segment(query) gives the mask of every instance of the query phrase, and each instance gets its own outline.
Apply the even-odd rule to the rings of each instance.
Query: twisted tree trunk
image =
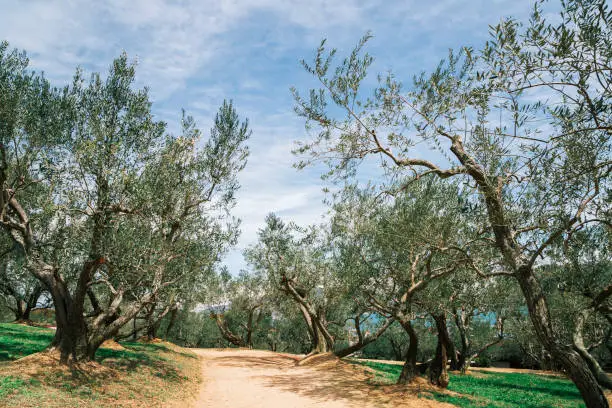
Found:
[[[461,349],[458,354],[457,368],[463,373],[468,371],[471,360],[469,357],[471,345],[470,339],[467,331],[468,331],[471,318],[471,315],[467,314],[465,309],[463,306],[460,312],[455,309],[454,314],[455,323],[459,332],[461,344]]]
[[[517,241],[506,216],[504,206],[502,177],[491,177],[475,159],[466,152],[461,135],[442,134],[452,142],[450,149],[463,166],[462,170],[474,180],[484,201],[490,225],[495,238],[495,244],[511,273],[518,282],[528,307],[530,318],[539,341],[565,370],[578,388],[588,408],[608,408],[609,404],[602,390],[584,358],[571,347],[562,343],[555,334],[552,327],[546,296],[534,271],[534,263],[547,247],[577,222],[588,204],[595,195],[585,197],[576,210],[575,214],[560,228],[552,232],[548,238],[532,253],[521,247]]]
[[[377,340],[387,329],[394,321],[394,318],[388,318],[384,324],[374,333],[369,335],[364,336],[361,330],[361,325],[360,314],[354,318],[355,326],[356,331],[358,336],[358,340],[355,344],[347,346],[343,349],[335,351],[334,353],[337,357],[342,358],[350,355],[355,352],[360,350],[369,344]]]
[[[246,344],[243,338],[234,334],[229,328],[222,314],[216,313],[211,313],[211,317],[214,318],[218,328],[223,338],[229,342],[239,347],[246,347]]]
[[[585,346],[582,334],[584,323],[587,317],[588,310],[584,310],[577,315],[573,336],[573,343],[574,349],[587,363],[600,386],[604,387],[608,389],[612,389],[612,381],[606,372],[601,367],[598,362],[589,352]]]
[[[28,323],[31,319],[31,311],[36,308],[37,303],[44,290],[42,285],[39,282],[34,288],[30,294],[26,297],[24,304],[23,313],[20,320],[28,321]]]
[[[166,339],[168,338],[169,334],[174,326],[175,325],[178,313],[178,304],[177,307],[173,308],[171,312],[171,317],[165,332],[164,337]]]
[[[418,376],[417,362],[418,342],[418,337],[409,319],[404,319],[399,322],[409,336],[410,342],[406,355],[406,359],[401,372],[397,384],[406,384],[412,381],[416,377]]]
[[[441,337],[446,349],[447,356],[451,359],[450,368],[452,370],[459,370],[459,363],[456,349],[450,337],[450,336],[446,319],[446,315],[443,311],[442,313],[433,317],[438,319],[440,323],[437,325],[438,329],[438,336]]]
[[[405,359],[405,353],[403,344],[390,337],[387,337],[394,355],[394,357],[396,361],[400,361]]]
[[[305,320],[312,343],[312,349],[308,355],[331,352],[334,347],[335,341],[333,337],[329,332],[327,328],[327,322],[325,312],[322,308],[316,309],[313,305],[306,297],[306,293],[296,288],[294,280],[290,279],[283,275],[281,280],[281,284],[284,290],[297,304]]]
[[[436,315],[432,315],[436,324],[438,332],[438,338],[435,357],[430,366],[430,370],[429,379],[432,384],[444,388],[448,387],[449,377],[447,369],[447,365],[449,340],[447,334],[446,317],[444,313]]]

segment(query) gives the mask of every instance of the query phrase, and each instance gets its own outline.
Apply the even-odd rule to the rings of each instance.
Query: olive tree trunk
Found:
[[[358,340],[357,342],[342,349],[334,352],[337,357],[342,358],[350,355],[355,352],[360,350],[369,344],[370,344],[377,340],[387,329],[395,320],[394,318],[388,318],[383,325],[375,332],[369,335],[364,336],[361,330],[361,325],[360,314],[354,318],[356,333],[357,331]]]
[[[475,181],[484,200],[489,222],[495,238],[495,245],[502,256],[513,277],[517,280],[525,299],[536,336],[540,342],[563,368],[578,388],[588,408],[609,408],[609,403],[585,359],[571,347],[563,344],[555,334],[551,323],[550,312],[543,289],[535,274],[534,265],[537,259],[547,247],[578,221],[589,199],[588,197],[581,203],[573,217],[561,228],[555,231],[532,253],[526,252],[517,242],[507,219],[503,204],[501,178],[491,178],[472,156],[465,151],[462,139],[459,135],[450,136],[452,152],[464,167],[466,173]]]
[[[429,381],[434,385],[444,388],[448,387],[449,377],[447,367],[449,340],[447,334],[446,318],[445,314],[431,315],[434,319],[438,332],[438,337],[436,349],[436,354],[430,366]]]
[[[419,373],[417,367],[418,338],[417,334],[412,325],[409,319],[399,321],[401,325],[408,334],[410,342],[406,355],[406,359],[399,377],[397,384],[406,384],[411,382]]]

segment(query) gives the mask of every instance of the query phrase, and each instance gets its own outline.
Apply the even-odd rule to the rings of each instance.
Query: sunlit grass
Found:
[[[567,408],[584,407],[579,391],[572,382],[562,377],[520,373],[508,373],[478,372],[474,374],[465,375],[450,373],[450,382],[448,390],[461,395],[452,395],[440,392],[433,394],[433,398],[439,401],[447,402],[465,408],[480,407],[503,408],[518,407],[531,408],[552,407]],[[398,378],[403,366],[376,362],[351,360],[353,362],[364,365],[376,370],[378,377],[389,383],[394,383]]]
[[[128,342],[122,343],[124,350],[101,348],[96,354],[97,365],[90,367],[59,367],[55,363],[45,367],[45,360],[41,359],[40,367],[36,365],[32,369],[32,362],[24,364],[17,360],[23,357],[45,350],[52,340],[54,333],[51,329],[12,324],[0,324],[0,406],[14,407],[31,406],[60,407],[87,407],[129,405],[133,402],[146,400],[149,406],[165,406],[164,401],[171,399],[179,400],[189,396],[197,385],[197,379],[199,375],[199,360],[194,354],[167,343],[150,343]]]

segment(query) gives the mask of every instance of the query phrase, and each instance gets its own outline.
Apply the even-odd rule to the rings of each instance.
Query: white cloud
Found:
[[[375,69],[379,72],[391,67],[405,80],[444,57],[448,48],[464,44],[478,44],[487,34],[487,24],[496,23],[503,15],[514,14],[524,17],[530,10],[531,0],[463,0],[386,2],[382,0],[352,0],[338,1],[316,0],[285,1],[273,0],[144,0],[95,2],[82,0],[34,0],[23,2],[0,0],[0,38],[9,40],[12,46],[27,49],[34,68],[45,70],[49,79],[67,81],[79,64],[87,70],[106,71],[112,58],[124,50],[139,61],[137,76],[139,83],[150,86],[156,114],[168,122],[171,130],[176,132],[181,106],[194,115],[205,132],[210,127],[216,111],[223,99],[234,99],[240,115],[249,117],[253,132],[249,164],[240,178],[242,188],[239,192],[236,215],[243,219],[243,233],[237,250],[230,254],[227,261],[233,271],[243,266],[240,250],[253,242],[266,214],[272,211],[301,224],[319,222],[324,212],[322,186],[316,170],[299,173],[291,167],[294,159],[290,152],[293,140],[304,137],[303,123],[291,113],[292,102],[288,90],[292,84],[305,91],[311,84],[310,79],[299,67],[299,58],[309,59],[321,39],[327,37],[332,45],[346,52],[368,28],[376,35],[369,49],[377,58]]]

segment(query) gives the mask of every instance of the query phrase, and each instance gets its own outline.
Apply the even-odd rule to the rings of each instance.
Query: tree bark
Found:
[[[246,344],[249,349],[253,349],[252,336],[253,328],[254,314],[255,310],[254,309],[250,309],[248,315],[247,323]]]
[[[330,342],[322,331],[320,325],[315,321],[313,325],[315,336],[313,340],[313,348],[309,354],[309,355],[321,353],[325,353],[330,352],[333,348],[333,341]]]
[[[503,182],[501,177],[491,178],[477,161],[465,151],[462,139],[458,134],[450,137],[452,143],[450,149],[465,168],[468,175],[476,182],[478,189],[484,200],[490,226],[494,234],[495,244],[503,258],[519,284],[528,307],[530,317],[536,334],[540,342],[562,366],[578,388],[588,408],[608,408],[609,404],[602,390],[587,363],[574,349],[561,343],[553,331],[550,316],[550,310],[546,301],[546,296],[534,272],[533,266],[536,259],[549,244],[577,221],[584,208],[582,203],[578,208],[575,215],[560,229],[553,232],[547,240],[542,243],[535,253],[526,253],[516,241],[505,213],[502,196]]]
[[[158,323],[154,322],[151,324],[147,325],[146,332],[147,339],[150,341],[156,339],[157,335]]]
[[[588,408],[608,408],[609,404],[596,378],[585,359],[574,349],[559,342],[553,332],[550,320],[548,307],[545,300],[545,296],[530,267],[522,266],[518,273],[518,280],[526,300],[530,316],[536,333],[541,343],[550,353],[554,360],[561,365],[578,388]]]
[[[31,311],[36,307],[38,300],[43,292],[43,286],[38,283],[29,295],[26,300],[22,318],[25,321],[31,321]]]
[[[448,387],[449,377],[447,369],[448,351],[449,341],[446,323],[446,317],[444,313],[436,315],[432,315],[436,324],[438,332],[438,338],[435,357],[430,366],[430,372],[429,379],[432,384],[444,388]]]
[[[145,316],[145,331],[147,339],[150,341],[155,339],[158,325],[156,319],[154,319],[155,304],[151,304]]]
[[[334,347],[334,340],[327,328],[327,324],[324,311],[320,307],[317,311],[310,302],[301,294],[296,289],[292,281],[283,276],[281,282],[286,293],[290,295],[297,304],[305,320],[312,342],[312,350],[308,355],[331,352]]]
[[[461,344],[461,349],[458,355],[458,360],[456,368],[451,367],[451,370],[455,369],[459,369],[462,373],[466,373],[469,368],[471,362],[471,358],[469,358],[471,344],[469,336],[467,332],[468,330],[471,316],[468,316],[464,308],[462,307],[461,311],[455,310],[454,313],[455,322],[460,336]]]
[[[404,350],[403,345],[399,342],[390,337],[387,338],[391,346],[396,361],[400,361],[405,359],[405,354]]]
[[[360,326],[361,325],[360,316],[356,316],[354,320],[355,322],[355,326],[358,336],[358,341],[354,344],[334,352],[337,357],[342,358],[348,356],[353,353],[363,348],[369,344],[377,340],[387,329],[391,325],[395,319],[391,318],[388,318],[384,325],[379,328],[376,332],[368,336],[363,336]]]
[[[170,320],[166,329],[164,337],[166,339],[168,338],[169,334],[174,326],[175,325],[178,313],[178,306],[177,306],[172,309],[171,313]]]
[[[55,270],[51,278],[46,278],[45,282],[53,300],[55,312],[57,331],[50,348],[60,350],[60,363],[65,364],[73,362],[89,361],[93,360],[96,352],[104,341],[115,337],[121,328],[135,317],[145,305],[151,301],[152,295],[146,296],[139,300],[123,306],[121,315],[118,314],[118,310],[123,300],[123,290],[118,290],[110,303],[108,309],[94,316],[86,316],[84,312],[84,303],[87,290],[85,286],[82,291],[77,288],[74,298],[70,293],[65,283]],[[81,295],[76,300],[76,293]]]
[[[469,325],[471,315],[467,315],[464,309],[462,309],[460,314],[456,309],[454,313],[455,320],[461,340],[461,351],[457,353],[458,355],[457,366],[454,368],[451,361],[451,370],[460,370],[464,375],[469,369],[472,361],[491,347],[503,341],[504,337],[503,326],[504,328],[504,318],[500,316],[497,317],[497,327],[498,331],[496,339],[486,344],[475,352],[472,352],[471,347],[471,342],[467,332]]]
[[[441,336],[446,349],[447,356],[450,357],[450,370],[459,370],[459,363],[456,349],[451,339],[449,332],[445,313],[440,313],[437,317],[439,321],[438,328],[438,336]],[[436,319],[435,315],[433,319]]]
[[[411,382],[414,378],[418,376],[418,371],[416,363],[417,362],[418,342],[418,337],[409,319],[400,320],[401,325],[408,334],[410,341],[406,355],[406,359],[399,378],[397,384],[406,384]]]
[[[231,332],[231,331],[227,325],[227,322],[223,319],[222,314],[215,313],[211,313],[211,316],[214,318],[218,328],[223,338],[229,342],[239,347],[246,347],[246,344],[243,338],[240,337]]]
[[[587,311],[585,310],[577,315],[573,336],[573,346],[576,351],[587,363],[600,386],[604,387],[608,389],[612,389],[612,381],[605,371],[601,367],[596,359],[589,353],[584,344],[582,333],[584,322],[587,316]]]
[[[46,280],[47,289],[50,293],[54,303],[56,322],[56,334],[50,348],[59,350],[60,354],[60,362],[66,365],[69,361],[76,362],[90,360],[91,351],[88,346],[87,329],[84,315],[78,308],[74,308],[74,303],[66,285],[54,270],[53,276]]]
[[[133,342],[137,340],[138,331],[137,328],[137,317],[135,316],[132,321],[133,330],[131,335],[132,335]]]

